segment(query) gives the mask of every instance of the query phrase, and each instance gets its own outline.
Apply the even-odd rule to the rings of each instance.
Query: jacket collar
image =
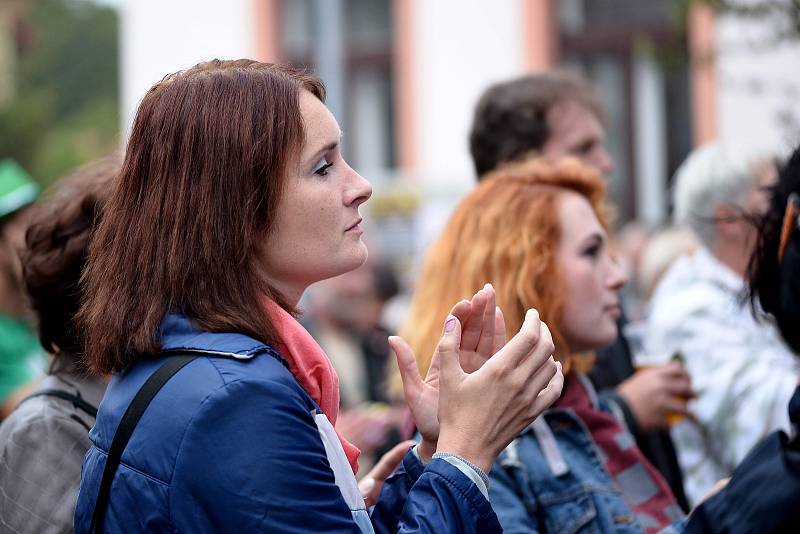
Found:
[[[201,330],[196,323],[183,315],[171,313],[165,316],[160,329],[162,352],[180,352],[185,351],[233,358],[243,360],[248,360],[259,354],[269,352],[275,353],[273,348],[244,334],[232,332],[209,332]]]

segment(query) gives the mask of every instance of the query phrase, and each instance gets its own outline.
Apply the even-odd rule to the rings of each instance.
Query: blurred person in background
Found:
[[[117,158],[109,158],[86,166],[58,182],[31,208],[21,258],[24,287],[35,317],[41,346],[52,356],[49,373],[34,392],[23,401],[0,426],[0,526],[14,532],[47,533],[71,532],[83,458],[90,445],[89,430],[94,425],[97,409],[105,389],[105,383],[101,378],[88,375],[81,361],[83,349],[74,321],[80,302],[79,281],[92,231],[119,165]]]
[[[791,375],[795,387],[787,404],[782,405],[790,420],[789,432],[775,431],[759,442],[736,468],[727,484],[693,511],[687,526],[687,533],[727,533],[734,532],[768,534],[782,532],[796,532],[800,521],[800,390],[797,386],[797,375]],[[800,237],[800,147],[797,147],[780,174],[778,182],[771,192],[765,213],[758,220],[757,244],[750,260],[748,270],[750,304],[754,312],[776,324],[784,340],[796,356],[800,351]],[[757,429],[763,425],[764,415],[754,415],[755,420],[745,423]],[[768,380],[759,385],[759,392],[768,393],[773,384]],[[757,349],[756,356],[772,361],[774,356]]]
[[[662,278],[652,297],[643,348],[645,354],[681,354],[699,397],[692,405],[693,420],[686,420],[671,429],[682,469],[688,498],[695,503],[720,479],[729,476],[735,467],[758,441],[773,430],[790,428],[786,407],[798,381],[798,362],[769,321],[756,320],[741,296],[746,286],[746,267],[756,242],[756,232],[751,218],[761,216],[768,204],[767,190],[777,178],[775,164],[767,159],[752,156],[752,151],[719,142],[696,149],[677,171],[674,188],[675,222],[692,228],[702,245],[697,252],[674,262]]]
[[[391,333],[382,325],[381,320],[385,303],[399,293],[399,281],[391,265],[371,259],[355,270],[316,285],[311,296],[309,310],[303,317],[303,323],[331,360],[339,378],[341,411],[337,423],[338,430],[362,450],[361,470],[365,468],[401,439],[401,427],[406,419],[406,410],[402,407],[390,407],[385,381],[387,364],[391,359],[388,337]]]
[[[593,386],[579,367],[588,360],[583,355],[612,344],[618,335],[619,290],[625,282],[624,274],[610,254],[605,199],[605,185],[598,172],[573,160],[551,164],[540,159],[502,167],[486,175],[479,185],[459,204],[442,234],[429,251],[402,335],[407,339],[418,356],[426,355],[439,336],[436,318],[450,301],[468,297],[487,280],[493,284],[509,333],[517,329],[527,308],[537,308],[550,330],[555,344],[554,356],[564,365],[566,380],[561,398],[505,449],[491,470],[490,501],[506,533],[564,532],[655,532],[683,518],[683,513],[665,480],[638,448],[612,400],[598,397]],[[431,360],[419,359],[420,370],[427,369]]]
[[[359,210],[372,194],[371,185],[348,165],[341,153],[342,130],[324,103],[326,91],[320,79],[291,67],[243,59],[209,61],[165,77],[145,93],[134,120],[121,169],[93,238],[82,279],[83,301],[77,318],[85,340],[85,359],[97,374],[113,373],[90,436],[75,513],[75,531],[142,532],[393,532],[501,532],[488,498],[486,472],[506,445],[560,395],[562,378],[546,328],[531,310],[519,333],[501,348],[495,343],[496,312],[491,291],[479,291],[470,301],[457,303],[441,318],[435,366],[423,380],[412,355],[398,338],[392,338],[401,365],[407,402],[422,436],[420,444],[407,450],[395,474],[384,483],[377,504],[368,508],[356,480],[359,451],[335,430],[339,407],[338,377],[327,356],[296,318],[301,297],[310,285],[360,267],[367,259]],[[479,331],[477,339],[460,337],[463,332]]]
[[[613,170],[613,163],[605,147],[604,114],[592,87],[581,78],[564,72],[551,72],[517,78],[489,87],[480,98],[476,107],[469,138],[470,151],[479,180],[492,170],[535,153],[552,162],[567,156],[576,158],[605,176]],[[633,434],[640,448],[666,479],[684,511],[689,509],[684,495],[681,473],[668,431],[667,404],[675,407],[670,392],[681,388],[689,377],[679,365],[654,366],[647,370],[636,373],[628,344],[621,331],[614,343],[596,353],[596,362],[589,376],[601,395],[610,397],[625,415],[626,424]],[[618,326],[620,331],[627,321],[623,309]]]
[[[642,300],[642,304],[645,310],[658,284],[673,262],[684,256],[689,256],[696,252],[700,246],[698,239],[693,231],[685,225],[673,225],[658,229],[652,233],[645,244],[641,253],[635,280],[637,287],[637,293]]]
[[[399,283],[390,265],[369,261],[355,270],[335,278],[325,281],[314,287],[309,313],[303,317],[309,322],[308,327],[321,346],[330,348],[326,352],[340,375],[341,402],[343,407],[351,407],[368,402],[385,402],[387,398],[383,384],[384,370],[389,357],[388,332],[381,323],[382,310],[386,302],[399,292]]]
[[[24,233],[29,215],[28,208],[38,196],[39,188],[27,173],[12,159],[0,160],[0,420],[7,416],[22,398],[34,388],[43,370],[44,358],[38,341],[30,325],[30,316],[25,304],[25,299],[20,279],[19,250],[24,246]]]
[[[623,225],[616,234],[614,246],[617,258],[629,281],[621,292],[621,296],[626,319],[635,321],[643,317],[643,303],[639,292],[638,281],[643,255],[651,235],[649,227],[643,223],[633,220]]]

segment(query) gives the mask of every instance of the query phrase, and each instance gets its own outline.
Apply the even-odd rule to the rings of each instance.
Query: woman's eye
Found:
[[[584,255],[589,257],[594,258],[598,256],[600,251],[600,246],[598,245],[594,245],[584,250]]]
[[[333,163],[328,161],[327,158],[322,158],[315,166],[313,173],[320,176],[326,176],[329,168],[333,166]]]

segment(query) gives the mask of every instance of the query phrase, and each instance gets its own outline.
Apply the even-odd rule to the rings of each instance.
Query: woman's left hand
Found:
[[[451,314],[458,319],[462,326],[462,336],[459,351],[459,361],[463,370],[468,373],[478,370],[483,364],[487,360],[506,344],[506,336],[504,318],[500,308],[496,306],[496,294],[492,284],[486,284],[483,289],[474,295],[471,301],[461,301],[452,309]]]
[[[368,508],[376,504],[384,483],[387,478],[393,473],[405,455],[416,442],[409,440],[398,444],[385,454],[381,458],[373,468],[359,481],[358,485],[366,506]]]
[[[462,337],[459,349],[459,362],[466,373],[474,372],[505,344],[505,327],[502,312],[497,308],[494,288],[488,284],[473,296],[470,301],[460,301],[451,310],[450,315],[460,322],[462,327]],[[423,460],[428,461],[435,451],[439,433],[438,409],[439,391],[439,360],[438,353],[434,354],[424,381],[419,372],[415,356],[406,342],[398,336],[391,336],[389,342],[396,355],[403,383],[405,399],[422,439],[418,451]]]

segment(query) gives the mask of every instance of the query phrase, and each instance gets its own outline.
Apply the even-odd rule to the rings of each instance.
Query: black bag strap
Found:
[[[155,371],[145,382],[136,394],[128,407],[119,424],[112,441],[104,468],[89,532],[101,533],[110,496],[111,485],[120,462],[122,454],[136,426],[149,404],[166,382],[181,369],[199,356],[187,354],[174,356],[170,358]]]
[[[75,408],[80,410],[96,419],[97,415],[97,408],[82,398],[79,393],[75,394],[65,391],[57,389],[46,389],[34,393],[24,398],[18,405],[20,405],[24,402],[33,398],[44,396],[55,397],[71,402]]]

